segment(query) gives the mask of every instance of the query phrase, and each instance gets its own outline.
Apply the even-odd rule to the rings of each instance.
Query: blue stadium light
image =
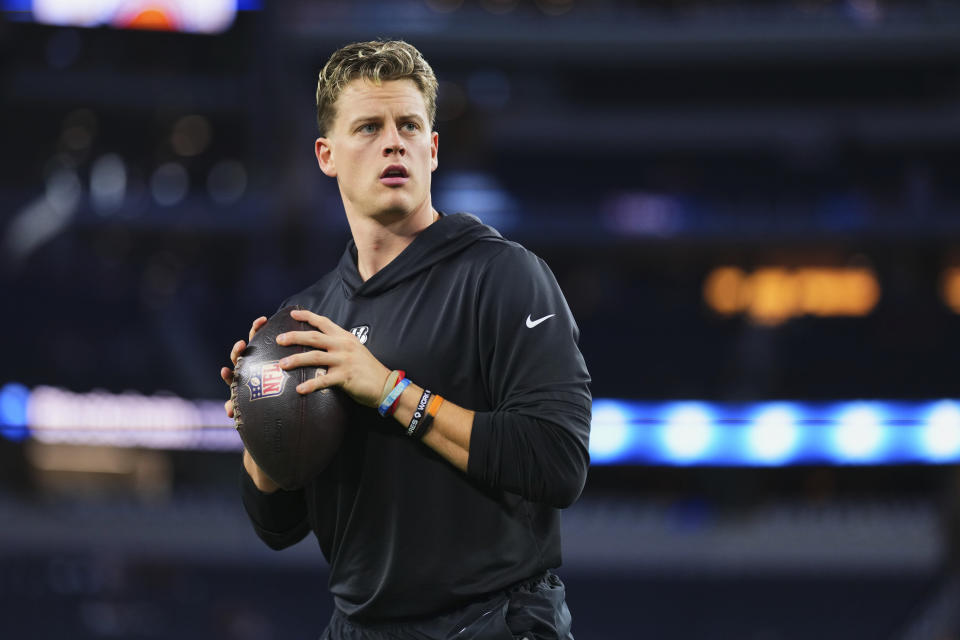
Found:
[[[960,464],[960,400],[952,399],[922,402],[866,401],[828,403],[772,402],[734,404],[693,401],[658,402],[594,399],[589,452],[594,465],[654,465],[677,466],[769,467],[806,464],[829,465]],[[98,390],[81,394],[43,385],[32,390],[11,382],[0,388],[0,436],[13,440],[32,439],[42,443],[97,444],[110,446],[239,451],[242,446],[232,421],[225,417],[221,400],[186,400],[166,393],[148,397],[132,391],[117,395]]]
[[[27,409],[30,393],[26,387],[17,383],[9,383],[0,388],[0,435],[10,440],[17,441],[23,440],[28,436],[27,415]]]
[[[666,461],[676,464],[694,464],[707,458],[714,440],[716,429],[713,412],[708,404],[691,402],[668,405],[664,413],[664,424],[660,430],[660,439]]]
[[[761,405],[753,417],[752,424],[745,429],[747,455],[758,465],[778,465],[789,461],[797,456],[801,437],[801,431],[797,424],[799,417],[799,411],[795,405],[787,403]]]
[[[837,425],[832,427],[831,440],[833,451],[833,460],[842,464],[857,463],[884,462],[883,447],[887,438],[889,427],[883,424],[886,416],[881,404],[855,403],[851,405],[843,405],[836,418]]]
[[[598,400],[594,404],[590,443],[590,450],[591,460],[599,464],[610,464],[623,461],[629,449],[631,431],[630,418],[623,405],[615,401]]]
[[[926,424],[922,430],[920,439],[922,446],[922,450],[928,460],[934,462],[942,462],[956,461],[960,456],[960,407],[957,402],[944,400],[933,405],[927,415]]]
[[[931,402],[888,402],[866,401],[831,403],[774,402],[732,405],[697,402],[650,403],[613,400],[596,400],[591,446],[592,462],[597,465],[620,464],[735,466],[779,466],[805,464],[850,465],[917,464],[954,464],[960,462],[960,400],[946,400]]]

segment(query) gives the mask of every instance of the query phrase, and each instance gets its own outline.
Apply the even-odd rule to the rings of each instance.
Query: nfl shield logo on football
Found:
[[[287,374],[281,368],[278,361],[271,361],[260,365],[259,370],[259,375],[255,374],[251,376],[247,383],[250,390],[250,400],[257,400],[265,398],[278,396],[282,394]]]

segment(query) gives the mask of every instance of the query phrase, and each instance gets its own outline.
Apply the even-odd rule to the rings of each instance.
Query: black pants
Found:
[[[571,633],[571,616],[565,601],[565,588],[560,578],[549,572],[459,610],[433,618],[405,624],[363,624],[351,621],[337,608],[320,640],[573,640]]]

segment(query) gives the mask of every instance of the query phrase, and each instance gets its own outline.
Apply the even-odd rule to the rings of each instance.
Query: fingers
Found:
[[[249,334],[248,340],[252,340],[257,331],[267,322],[267,317],[262,316],[253,321]]]
[[[327,317],[318,315],[312,312],[305,310],[292,310],[291,315],[295,320],[304,321],[322,332],[326,334],[350,333],[342,328]]]
[[[334,339],[316,330],[311,330],[307,331],[292,331],[278,335],[276,340],[279,345],[301,345],[311,347],[318,349],[329,349],[334,343]]]
[[[306,352],[291,355],[281,359],[279,363],[281,368],[285,370],[308,366],[313,367],[329,367],[336,364],[340,361],[339,357],[326,351],[318,350],[314,350]]]
[[[289,356],[280,362],[283,369],[307,366],[327,366],[330,370],[324,375],[316,376],[299,384],[296,389],[301,395],[335,386],[339,387],[357,402],[365,406],[375,406],[379,399],[385,377],[389,375],[389,370],[374,357],[355,335],[344,329],[328,318],[306,310],[291,310],[291,317],[295,320],[307,323],[318,331],[300,331],[288,332],[277,337],[278,344],[296,344],[312,347],[313,351]]]
[[[343,377],[336,372],[326,372],[322,369],[318,368],[315,376],[299,384],[296,388],[298,393],[305,395],[317,391],[321,391],[337,385],[343,382]]]
[[[246,341],[240,340],[233,345],[230,354],[230,360],[235,367],[240,355],[247,346]],[[266,317],[262,316],[253,321],[249,334],[250,341],[255,334],[267,321]],[[232,368],[222,367],[220,371],[221,377],[226,384],[231,385],[234,377]],[[233,418],[233,406],[232,399],[226,401],[224,405],[227,416]]]
[[[224,402],[224,407],[227,417],[232,418],[234,417],[234,398],[232,384],[233,376],[233,372],[230,368],[224,367],[221,370],[221,376],[231,387],[231,395],[229,399]]]
[[[246,347],[246,343],[242,340],[238,340],[234,345],[231,351],[230,358],[233,364],[236,365],[240,354]]]

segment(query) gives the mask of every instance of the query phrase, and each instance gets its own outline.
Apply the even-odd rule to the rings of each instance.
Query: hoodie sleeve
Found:
[[[287,491],[280,489],[272,493],[263,493],[257,487],[241,463],[239,478],[242,502],[249,519],[258,537],[274,550],[280,550],[295,544],[304,538],[310,530],[308,521],[304,490]],[[291,296],[278,307],[277,312],[290,304]]]
[[[479,345],[485,391],[494,410],[476,413],[471,434],[468,474],[486,486],[518,494],[528,500],[563,508],[573,503],[582,491],[589,462],[588,448],[591,412],[590,378],[577,344],[579,331],[552,272],[536,255],[512,243],[492,259],[479,285]]]
[[[280,489],[272,493],[261,492],[241,464],[239,479],[243,505],[258,537],[274,550],[280,550],[295,544],[304,538],[310,530],[308,521],[304,490],[287,491]]]

